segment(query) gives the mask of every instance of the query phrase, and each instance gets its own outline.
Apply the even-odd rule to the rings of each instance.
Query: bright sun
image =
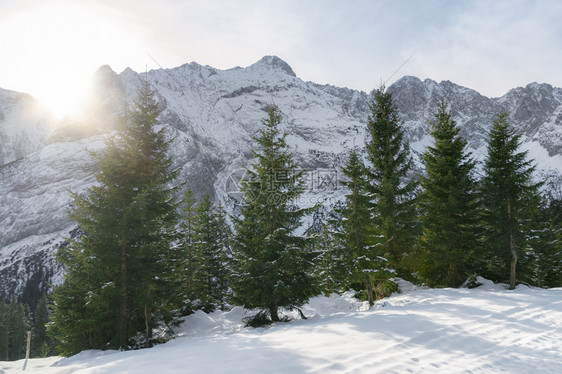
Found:
[[[47,83],[46,88],[38,87],[34,93],[41,104],[54,114],[56,118],[61,119],[67,115],[71,115],[78,111],[85,103],[88,92],[88,75],[65,71],[58,74],[59,79],[54,78]]]
[[[86,98],[93,73],[102,65],[110,63],[127,66],[126,59],[131,58],[131,49],[136,53],[140,48],[131,26],[121,24],[114,16],[96,2],[75,2],[61,0],[53,2],[39,2],[33,7],[3,15],[0,25],[0,50],[10,54],[15,63],[0,62],[2,81],[2,87],[32,94],[47,108],[60,118],[77,110]]]

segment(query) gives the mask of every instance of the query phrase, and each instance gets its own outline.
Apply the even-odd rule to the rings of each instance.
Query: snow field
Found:
[[[480,278],[483,285],[475,289],[420,289],[401,281],[403,293],[381,300],[370,310],[350,294],[315,297],[302,310],[309,319],[277,324],[262,328],[244,328],[241,319],[248,314],[239,306],[228,312],[216,312],[209,315],[199,312],[185,318],[185,323],[177,330],[177,339],[150,349],[124,352],[110,351],[86,351],[69,358],[30,359],[25,372],[54,373],[284,373],[562,373],[562,288],[544,290],[519,286],[513,291]],[[0,373],[20,373],[24,360],[13,362],[0,362]]]

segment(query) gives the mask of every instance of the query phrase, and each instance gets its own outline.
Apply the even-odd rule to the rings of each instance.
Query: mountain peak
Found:
[[[137,75],[137,73],[129,67],[127,67],[118,75],[129,75],[134,74],[132,75]]]
[[[101,66],[96,70],[96,74],[113,74],[114,72],[112,68],[109,65],[105,64]]]
[[[394,82],[393,84],[401,85],[406,84],[422,84],[423,82],[418,77],[407,75],[405,75]]]
[[[290,66],[290,65],[280,58],[276,56],[265,56],[262,58],[257,62],[250,66],[262,66],[264,65],[273,67],[279,69],[288,74],[294,77],[296,77],[296,75]]]
[[[93,87],[94,91],[99,92],[103,92],[109,88],[120,85],[119,77],[115,71],[108,65],[103,65],[97,69],[94,75],[93,82]]]

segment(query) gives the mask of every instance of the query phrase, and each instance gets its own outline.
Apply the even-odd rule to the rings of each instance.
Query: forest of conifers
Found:
[[[245,322],[251,327],[284,320],[283,309],[298,309],[314,295],[355,289],[359,298],[373,302],[397,290],[394,277],[434,287],[471,286],[478,275],[514,288],[519,282],[539,287],[562,287],[562,202],[546,200],[534,175],[534,162],[519,150],[520,138],[510,127],[506,113],[498,113],[490,127],[487,153],[480,178],[476,179],[476,165],[444,100],[430,123],[433,142],[422,156],[424,174],[416,176],[399,115],[392,101],[392,95],[383,88],[374,91],[366,126],[370,134],[364,152],[352,149],[341,172],[345,198],[315,230],[301,231],[303,219],[319,207],[302,208],[294,204],[304,191],[303,176],[279,127],[283,114],[273,105],[254,139],[254,159],[241,183],[242,198],[236,210],[240,214],[230,215],[207,194],[198,202],[189,190],[184,193],[168,151],[165,133],[154,131],[161,110],[149,84],[144,81],[134,105],[123,118],[122,129],[108,136],[105,149],[95,155],[99,166],[95,185],[83,194],[75,194],[69,213],[78,226],[78,235],[59,251],[58,258],[66,270],[65,282],[43,297],[33,314],[15,299],[0,305],[0,359],[20,359],[25,353],[23,332],[32,329],[34,342],[32,356],[71,355],[86,349],[143,348],[168,339],[179,318],[196,310],[208,312],[237,305],[261,311]]]

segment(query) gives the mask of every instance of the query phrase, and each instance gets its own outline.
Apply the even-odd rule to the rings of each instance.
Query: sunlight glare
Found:
[[[37,88],[33,95],[39,100],[40,104],[49,110],[57,119],[61,119],[68,115],[76,115],[87,102],[89,84],[87,84],[88,76],[81,74],[71,74],[68,72],[61,72],[59,75],[59,80],[53,80],[47,87]]]
[[[28,93],[34,96],[58,118],[77,111],[86,99],[92,77],[95,71],[101,66],[108,63],[113,56],[122,56],[125,52],[142,50],[131,28],[119,23],[112,15],[107,13],[104,8],[79,6],[69,1],[47,2],[24,12],[12,14],[3,21],[0,43],[14,51],[18,64],[11,67],[18,79],[13,84],[6,79],[2,84],[6,88]]]

